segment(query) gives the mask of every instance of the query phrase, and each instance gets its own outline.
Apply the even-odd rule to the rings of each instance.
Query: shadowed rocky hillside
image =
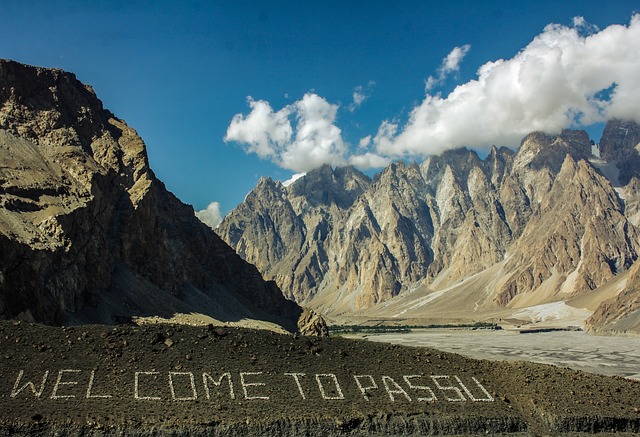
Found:
[[[264,281],[256,268],[243,260],[213,232],[195,217],[193,209],[172,195],[150,170],[144,143],[134,130],[103,107],[91,88],[79,82],[72,73],[28,66],[0,59],[0,319],[18,318],[56,324],[88,322],[111,323],[128,320],[132,317],[156,316],[168,318],[181,313],[200,313],[221,322],[238,322],[251,319],[265,321],[294,331],[302,310],[298,305],[284,298],[275,283]]]

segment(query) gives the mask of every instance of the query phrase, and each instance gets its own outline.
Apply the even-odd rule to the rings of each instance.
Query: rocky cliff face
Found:
[[[257,186],[233,212],[229,214],[218,232],[224,235],[241,256],[248,260],[252,260],[261,272],[269,272],[269,277],[277,282],[287,295],[305,301],[313,297],[329,268],[325,242],[335,225],[344,221],[348,210],[356,199],[368,188],[371,182],[367,176],[351,167],[334,169],[329,166],[324,166],[311,172],[288,187],[264,177]]]
[[[591,316],[586,322],[586,326],[590,331],[601,334],[611,333],[622,334],[640,332],[640,262],[636,262],[629,270],[618,294],[602,302]]]
[[[221,321],[235,321],[245,318],[268,320],[293,330],[302,311],[298,305],[285,299],[275,283],[264,281],[256,268],[243,260],[225,243],[196,218],[192,209],[168,192],[149,167],[144,143],[134,130],[104,108],[90,87],[83,85],[72,74],[57,70],[37,68],[2,60],[0,68],[0,318],[24,318],[54,324],[77,322],[112,322],[133,316],[160,315],[168,317],[177,312],[202,312]]]
[[[317,179],[319,173],[329,174],[329,168],[311,172],[287,188],[269,180],[270,198],[263,193],[267,182],[263,181],[236,210],[232,211],[218,228],[219,234],[252,263],[275,256],[270,249],[278,244],[279,254],[293,254],[292,258],[280,255],[277,270],[266,263],[262,272],[280,285],[288,296],[335,314],[366,309],[418,288],[443,292],[491,271],[492,280],[480,284],[491,298],[476,302],[476,308],[524,307],[568,299],[591,292],[631,267],[638,257],[638,179],[634,176],[640,128],[636,123],[613,121],[608,124],[601,142],[602,160],[592,155],[592,143],[584,131],[565,131],[555,136],[534,132],[525,138],[516,152],[506,148],[493,148],[484,160],[474,152],[462,149],[431,157],[420,164],[393,163],[368,183],[362,183],[348,200],[331,210],[320,203],[315,203],[314,216],[326,218],[322,227],[309,229],[305,209],[292,206],[303,203],[301,196],[323,198],[323,184],[315,184],[313,194],[300,189],[305,180]],[[260,225],[278,222],[266,235]],[[283,280],[284,272],[293,273],[298,280]],[[309,247],[314,256],[303,261]],[[354,169],[339,169],[356,175]],[[289,232],[280,235],[279,227]]]
[[[621,186],[629,184],[633,178],[640,178],[640,135],[640,125],[634,122],[630,121],[613,120],[606,125],[600,145],[601,154],[603,159],[615,165],[619,169],[618,181]]]

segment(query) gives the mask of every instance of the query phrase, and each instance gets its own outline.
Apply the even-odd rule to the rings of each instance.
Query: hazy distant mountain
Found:
[[[493,148],[483,160],[474,152],[461,148],[431,157],[420,164],[393,163],[372,180],[351,167],[334,169],[325,166],[286,186],[264,178],[239,206],[229,214],[218,228],[220,236],[282,288],[286,295],[330,314],[361,314],[382,317],[483,319],[493,317],[509,317],[522,309],[562,301],[579,308],[594,309],[605,297],[605,293],[590,294],[626,271],[639,259],[638,223],[640,126],[632,122],[610,121],[600,143],[601,157],[584,131],[564,131],[555,137],[535,132],[524,138],[517,152],[507,148]],[[571,304],[580,296],[592,296],[588,305]]]
[[[285,299],[274,282],[265,282],[256,268],[243,260],[213,232],[196,218],[193,210],[168,192],[149,167],[144,143],[133,129],[105,109],[90,88],[80,83],[73,74],[0,60],[0,318],[19,318],[49,323],[110,322],[125,320],[135,316],[172,316],[177,313],[201,313],[221,321],[236,322],[245,319],[268,321],[294,330],[302,309],[295,303]],[[312,322],[306,313],[305,323]]]

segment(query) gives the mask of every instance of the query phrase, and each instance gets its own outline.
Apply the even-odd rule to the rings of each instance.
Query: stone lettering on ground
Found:
[[[151,371],[134,371],[131,375],[130,386],[119,393],[132,393],[133,400],[162,402],[174,401],[187,402],[201,399],[236,400],[234,381],[242,388],[240,400],[257,401],[284,402],[292,398],[316,402],[320,400],[331,402],[359,398],[369,402],[375,397],[378,402],[495,402],[494,398],[483,384],[474,376],[442,375],[411,374],[407,375],[386,375],[364,374],[342,375],[338,373],[321,373],[309,374],[301,372],[270,373],[241,371],[217,373],[213,372],[173,371],[162,372],[155,369]],[[20,369],[8,394],[10,399],[33,398],[43,400],[63,401],[69,399],[83,399],[93,401],[116,398],[116,388],[108,375],[95,370],[69,369],[54,370],[46,369],[41,372],[29,374]]]

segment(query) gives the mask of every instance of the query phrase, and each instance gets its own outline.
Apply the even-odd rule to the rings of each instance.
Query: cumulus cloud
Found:
[[[393,147],[393,141],[398,129],[398,124],[384,120],[381,124],[376,135],[373,140],[373,142],[378,150],[391,150]]]
[[[439,85],[451,74],[459,71],[460,65],[461,62],[471,48],[469,44],[454,48],[443,60],[438,70],[438,77],[431,76],[426,80],[425,89],[428,92],[438,85]]]
[[[579,17],[575,19],[573,27],[551,24],[511,59],[488,62],[478,69],[476,79],[458,86],[446,97],[427,94],[423,102],[411,111],[408,122],[403,126],[387,121],[382,123],[374,140],[378,155],[426,155],[461,146],[483,148],[492,144],[514,146],[531,131],[557,132],[570,126],[585,126],[615,117],[640,120],[640,15],[635,15],[628,26],[614,25],[598,31]],[[462,59],[464,50],[460,50],[457,54],[450,54],[443,62],[440,72],[453,71]]]
[[[392,159],[436,154],[448,149],[464,146],[481,149],[494,145],[517,146],[522,138],[533,131],[556,133],[564,128],[586,126],[613,118],[640,120],[640,15],[634,15],[628,25],[613,25],[601,30],[590,24],[582,17],[574,17],[572,26],[550,24],[526,46],[511,58],[491,61],[479,67],[474,79],[459,85],[447,96],[429,91],[458,70],[470,49],[469,45],[455,47],[442,61],[436,73],[427,80],[424,100],[410,111],[407,121],[402,124],[395,120],[383,120],[375,134],[365,136],[352,146],[346,142],[337,124],[339,111],[352,111],[365,102],[374,83],[356,87],[353,92],[353,101],[345,107],[331,103],[314,92],[307,93],[299,100],[276,111],[267,101],[248,99],[249,114],[235,114],[227,130],[225,141],[240,143],[247,151],[297,173],[307,172],[323,164],[340,165],[352,164],[364,169],[384,166]]]
[[[371,152],[367,152],[360,155],[354,155],[349,158],[349,163],[354,166],[364,170],[365,169],[372,169],[385,167],[389,165],[392,161],[389,157],[381,156],[377,154]]]
[[[295,139],[282,149],[280,156],[281,166],[300,172],[305,172],[318,167],[323,164],[340,165],[344,163],[344,156],[348,149],[342,138],[341,129],[334,124],[336,119],[338,106],[330,103],[316,94],[308,93],[293,105],[297,121]]]
[[[254,100],[248,96],[248,103],[251,109],[250,114],[246,117],[241,114],[236,114],[228,128],[224,140],[238,142],[246,145],[246,151],[257,155],[262,158],[276,158],[280,150],[290,142],[293,132],[289,118],[291,107],[286,107],[277,112],[273,110],[268,102]]]
[[[200,211],[194,212],[198,219],[211,228],[214,229],[220,224],[223,218],[220,210],[220,206],[218,202],[211,202],[206,209]]]
[[[325,164],[338,165],[344,164],[347,147],[342,137],[341,129],[335,125],[338,106],[330,103],[322,97],[314,93],[308,93],[301,99],[275,112],[268,102],[254,100],[249,96],[248,101],[251,111],[248,115],[235,114],[224,138],[225,142],[235,142],[243,145],[248,153],[254,153],[264,159],[269,159],[281,167],[299,172],[305,172]]]

